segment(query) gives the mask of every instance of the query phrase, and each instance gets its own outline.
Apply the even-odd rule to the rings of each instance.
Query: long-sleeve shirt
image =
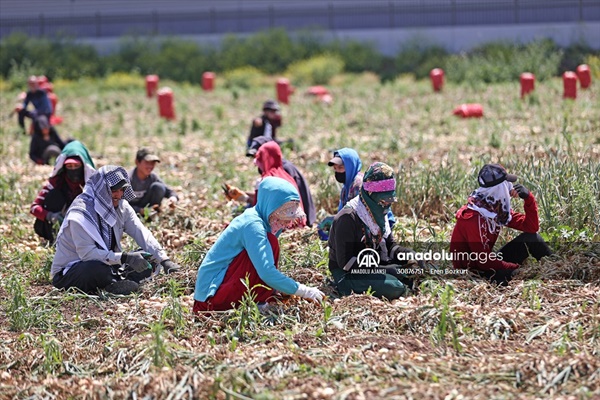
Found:
[[[47,193],[55,188],[50,182],[46,182],[46,183],[43,187],[39,192],[36,198],[32,204],[30,208],[30,213],[39,219],[45,222],[48,212],[43,206]]]
[[[311,226],[316,220],[316,211],[309,185],[304,177],[295,165],[286,159],[282,159],[282,164],[283,168],[294,180],[296,182],[301,199],[304,211],[306,215],[306,225]]]
[[[501,260],[498,254],[493,252],[493,248],[500,232],[490,233],[486,219],[478,212],[468,208],[465,204],[456,214],[457,221],[452,234],[450,245],[450,252],[453,256],[453,268],[483,270],[507,270],[519,268],[519,264]],[[525,214],[515,212],[511,210],[511,221],[505,226],[528,233],[536,233],[539,229],[539,221],[537,204],[532,192],[524,201],[524,208]]]
[[[234,219],[221,235],[205,256],[198,271],[195,289],[194,299],[198,301],[205,301],[210,297],[214,295],[222,283],[228,268],[235,257],[245,250],[259,276],[269,287],[287,294],[293,294],[297,291],[299,283],[281,273],[276,267],[272,249],[267,236],[267,227],[253,206]]]
[[[271,123],[267,117],[264,114],[254,120],[253,120],[249,135],[247,141],[247,146],[250,147],[254,138],[261,136],[265,136],[274,140],[276,139],[276,127]]]
[[[69,185],[63,176],[55,176],[50,178],[39,192],[30,209],[31,214],[42,221],[46,220],[48,211],[62,211],[59,209],[63,208],[63,214],[75,198],[82,193],[82,185],[74,184]],[[52,200],[50,200],[50,204],[46,204],[46,198],[49,192],[54,190],[60,191],[62,194],[62,201],[54,195]],[[45,206],[49,206],[55,208],[54,210],[45,208]]]
[[[61,232],[57,239],[55,256],[51,268],[52,276],[80,261],[99,260],[110,265],[118,265],[121,261],[122,249],[120,243],[123,233],[127,233],[145,251],[153,255],[160,262],[169,258],[153,235],[141,222],[133,209],[126,200],[121,200],[116,210],[117,220],[113,228],[116,244],[115,251],[102,249],[84,228],[72,217],[71,212],[68,212],[61,228]]]
[[[26,92],[26,96],[23,102],[23,108],[26,109],[28,104],[31,102],[36,110],[37,114],[49,116],[53,113],[52,104],[46,92],[40,89],[34,92],[30,91]]]
[[[129,202],[137,213],[147,205],[143,203],[143,198],[150,187],[153,183],[157,182],[162,183],[165,187],[165,198],[168,198],[172,196],[178,198],[177,193],[173,190],[160,179],[155,173],[151,173],[146,179],[142,180],[138,177],[137,172],[137,167],[128,172],[131,185],[132,189],[136,195],[136,199],[132,200]]]
[[[329,269],[332,270],[338,268],[343,269],[352,259],[357,257],[361,251],[367,247],[363,239],[364,233],[363,224],[355,210],[351,208],[343,208],[335,217],[330,231],[328,244],[329,248]],[[389,259],[385,260],[384,257],[387,257],[387,251],[397,245],[391,233],[385,240],[387,250],[385,251],[386,255],[381,254],[383,248],[379,247],[376,249],[380,254],[382,265],[389,263],[394,261]],[[355,258],[350,264],[352,269],[358,265],[358,262]]]

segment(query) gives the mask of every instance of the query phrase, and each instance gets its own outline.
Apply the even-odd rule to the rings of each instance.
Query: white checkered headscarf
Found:
[[[124,180],[127,181],[124,190],[123,199],[130,201],[136,197],[131,187],[127,172],[123,167],[108,165],[101,168],[89,178],[84,188],[83,193],[74,200],[68,212],[77,212],[83,214],[87,223],[85,229],[96,229],[100,234],[108,249],[110,249],[113,231],[112,227],[114,226],[117,220],[115,208],[112,203],[111,188]]]

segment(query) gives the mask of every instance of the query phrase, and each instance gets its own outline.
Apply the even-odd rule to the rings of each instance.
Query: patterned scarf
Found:
[[[474,210],[480,213],[486,220],[488,227],[489,233],[496,233],[500,231],[501,227],[507,225],[511,220],[511,209],[510,192],[513,188],[511,182],[505,181],[497,185],[487,188],[481,187],[472,192],[468,199],[467,208]]]
[[[299,201],[288,201],[271,213],[269,217],[269,223],[272,233],[277,236],[283,229],[292,227],[295,221],[305,218],[306,216],[301,206]]]
[[[89,179],[86,183],[83,193],[76,198],[70,207],[69,211],[83,216],[83,225],[87,232],[93,237],[99,233],[107,250],[111,248],[113,228],[117,220],[117,216],[115,208],[112,203],[111,188],[124,179],[128,185],[124,187],[123,199],[130,201],[135,198],[135,194],[131,188],[127,173],[123,167],[109,165],[101,168],[94,174]]]
[[[373,248],[379,244],[383,238],[388,237],[391,231],[387,214],[390,208],[390,204],[396,201],[396,186],[395,175],[391,167],[386,164],[378,162],[372,164],[366,172],[363,179],[363,184],[359,195],[348,202],[346,206],[354,209],[365,227],[365,239],[367,244]]]

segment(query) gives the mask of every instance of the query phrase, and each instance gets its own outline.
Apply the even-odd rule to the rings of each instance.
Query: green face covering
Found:
[[[381,239],[385,231],[387,215],[390,209],[392,203],[396,201],[395,180],[395,175],[391,167],[381,162],[378,162],[371,165],[365,174],[363,180],[363,184],[360,194],[360,199],[367,208],[376,223],[380,229],[380,234],[375,237],[369,238],[374,244],[378,243]]]

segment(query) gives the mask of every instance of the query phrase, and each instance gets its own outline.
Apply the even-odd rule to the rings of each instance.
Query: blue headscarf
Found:
[[[341,158],[344,164],[345,171],[345,181],[340,194],[340,201],[338,207],[338,211],[342,209],[345,204],[349,201],[348,194],[357,175],[360,171],[362,167],[361,159],[356,151],[350,148],[343,148],[334,152],[334,157],[337,156]]]
[[[247,209],[239,216],[233,219],[204,257],[197,274],[194,297],[198,301],[204,301],[215,294],[222,282],[231,262],[245,249],[254,267],[263,281],[272,288],[292,295],[298,289],[298,283],[283,274],[276,269],[271,246],[266,235],[272,230],[269,224],[269,216],[284,204],[290,201],[299,201],[300,197],[297,190],[292,184],[281,178],[275,177],[265,177],[258,186],[257,205]]]

